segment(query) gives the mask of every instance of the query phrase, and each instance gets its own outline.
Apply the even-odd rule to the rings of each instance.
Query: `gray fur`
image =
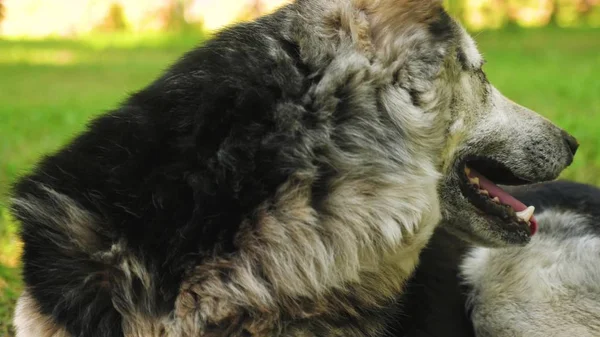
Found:
[[[528,246],[498,249],[480,248],[474,249],[463,263],[462,268],[466,281],[472,288],[469,303],[476,332],[478,337],[559,336],[600,336],[600,270],[597,265],[600,255],[600,238],[589,231],[588,227],[599,225],[584,215],[569,210],[551,209],[538,215],[538,220],[542,225],[539,235],[535,235]]]

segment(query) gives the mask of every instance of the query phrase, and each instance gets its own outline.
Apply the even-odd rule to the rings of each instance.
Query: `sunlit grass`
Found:
[[[21,62],[31,64],[66,65],[75,63],[77,61],[75,52],[68,50],[51,50],[39,49],[34,52],[24,47],[16,47],[6,51],[0,55],[0,64],[11,64]]]
[[[21,243],[18,239],[18,227],[16,222],[11,217],[7,209],[3,208],[0,208],[0,224],[3,224],[0,228],[0,264],[12,268],[18,267],[21,248]]]
[[[152,36],[91,36],[78,40],[0,41],[0,282],[0,336],[10,336],[9,321],[16,297],[21,289],[16,264],[20,250],[16,237],[17,226],[8,216],[6,209],[8,186],[20,175],[28,171],[41,156],[54,151],[83,129],[90,118],[117,106],[128,94],[145,86],[187,50],[198,44],[204,37],[196,35],[179,36],[163,34]],[[600,30],[573,30],[567,31],[543,29],[489,32],[478,34],[477,39],[488,62],[486,69],[491,81],[510,98],[539,112],[573,133],[582,144],[574,165],[564,173],[564,177],[579,181],[600,185],[600,50]]]
[[[9,213],[4,209],[0,208],[0,336],[10,336],[10,319],[15,302],[22,288],[19,274],[18,261],[21,250],[21,244],[17,238],[17,224],[9,218]]]
[[[13,331],[11,325],[12,313],[14,309],[14,305],[18,296],[22,289],[22,285],[19,279],[20,278],[19,269],[8,267],[0,264],[0,336],[9,337],[13,336]]]

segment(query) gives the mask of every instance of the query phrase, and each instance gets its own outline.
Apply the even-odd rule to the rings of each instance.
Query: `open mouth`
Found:
[[[462,193],[469,201],[481,211],[487,215],[499,218],[508,223],[515,223],[519,226],[528,227],[532,236],[536,233],[538,226],[533,214],[535,209],[533,206],[527,206],[502,189],[496,184],[513,185],[523,185],[531,182],[518,177],[502,164],[490,159],[474,159],[472,160],[466,160],[459,166],[462,179],[460,185]]]

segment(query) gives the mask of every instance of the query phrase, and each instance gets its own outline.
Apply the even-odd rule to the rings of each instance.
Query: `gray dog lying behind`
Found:
[[[598,265],[600,254],[600,189],[591,186],[569,182],[558,181],[528,186],[505,188],[514,196],[526,204],[536,207],[536,216],[539,226],[539,231],[527,246],[506,248],[470,248],[468,244],[450,234],[441,226],[432,239],[429,246],[421,255],[421,263],[409,284],[403,301],[405,310],[409,314],[399,321],[405,336],[476,336],[480,337],[547,336],[600,336],[600,269]]]
[[[474,326],[478,336],[600,336],[600,190],[589,186],[563,182],[516,189],[519,199],[538,208],[539,235],[534,236],[526,247],[496,249],[478,248],[469,253],[461,267],[467,282],[471,287],[468,304],[471,309]]]

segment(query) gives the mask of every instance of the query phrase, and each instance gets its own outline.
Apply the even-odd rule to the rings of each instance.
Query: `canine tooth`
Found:
[[[489,196],[489,192],[487,190],[481,189],[480,188],[479,193],[484,195]]]
[[[475,178],[469,178],[470,182],[476,185],[479,185],[480,182],[478,177],[473,177]]]
[[[465,169],[464,170],[467,175],[469,175],[471,173],[471,169],[470,168],[465,166]]]
[[[535,207],[533,206],[529,206],[528,208],[520,212],[517,212],[516,215],[521,219],[526,221],[528,223],[534,213],[535,209]]]
[[[495,197],[491,200],[497,203],[500,203],[500,201],[498,197]]]

